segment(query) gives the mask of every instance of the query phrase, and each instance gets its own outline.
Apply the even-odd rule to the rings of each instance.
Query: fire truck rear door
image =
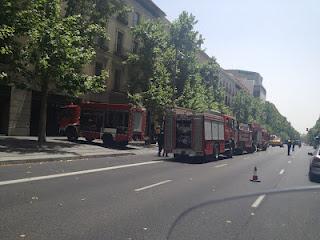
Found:
[[[192,141],[192,143],[194,152],[202,152],[203,150],[203,142],[204,134],[203,130],[204,126],[203,127],[204,121],[202,116],[194,116],[193,121]]]
[[[175,123],[175,117],[174,113],[170,112],[168,113],[167,114],[165,119],[164,136],[164,148],[166,151],[167,152],[172,152],[172,151],[174,147],[174,141]]]

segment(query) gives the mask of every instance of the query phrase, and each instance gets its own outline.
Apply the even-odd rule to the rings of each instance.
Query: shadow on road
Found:
[[[163,161],[174,162],[186,164],[203,164],[212,162],[216,162],[227,158],[220,156],[218,160],[217,160],[213,158],[208,159],[204,160],[200,157],[180,157],[178,158],[170,157],[162,160],[165,160]]]
[[[32,139],[27,139],[11,137],[5,137],[0,139],[0,152],[9,153],[25,154],[41,152],[51,154],[49,153],[55,154],[59,154],[70,153],[70,150],[74,149],[73,154],[77,154],[77,149],[82,145],[96,146],[107,149],[102,143],[96,142],[90,142],[83,140],[78,140],[74,142],[71,142],[66,139],[57,139],[51,138],[44,144],[40,148],[36,138]],[[107,148],[110,149],[122,151],[129,150],[135,150],[136,148],[128,146],[115,146]]]
[[[90,142],[86,140],[80,139],[77,140],[72,143],[80,144],[89,145],[97,146],[99,147],[112,149],[119,150],[135,150],[136,148],[128,146],[115,146],[117,145],[113,146],[106,147],[102,144],[104,143],[99,142],[95,142],[95,141]],[[66,139],[62,139],[64,140],[59,139],[59,141],[61,141],[70,142]]]
[[[11,137],[8,137],[4,138],[0,138],[0,152],[8,152],[6,153],[15,152],[21,154],[40,152],[53,153],[57,154],[64,153],[68,153],[62,149],[68,148],[72,148],[76,147],[76,144],[72,144],[68,143],[55,141],[53,142],[47,142],[41,147],[38,146],[38,143],[36,139],[23,139]]]

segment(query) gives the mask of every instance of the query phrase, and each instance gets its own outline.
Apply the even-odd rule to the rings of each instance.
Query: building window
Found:
[[[96,62],[95,67],[95,74],[96,76],[100,76],[102,73],[103,68],[103,64],[100,62]]]
[[[140,24],[140,14],[136,12],[134,12],[133,15],[133,26],[135,26],[139,24]]]
[[[99,37],[97,42],[99,47],[104,50],[108,50],[108,46],[107,41],[104,37]]]
[[[135,54],[137,54],[139,49],[139,44],[137,40],[134,40],[133,43],[132,48],[132,52]]]
[[[117,69],[116,68],[114,75],[114,84],[113,89],[114,91],[118,91],[120,90],[121,76],[121,70]]]
[[[123,24],[126,25],[128,25],[128,13],[126,12],[122,12],[117,16],[117,20]]]
[[[118,31],[117,34],[116,49],[116,54],[118,55],[122,55],[123,49],[123,44],[124,34],[122,32]]]

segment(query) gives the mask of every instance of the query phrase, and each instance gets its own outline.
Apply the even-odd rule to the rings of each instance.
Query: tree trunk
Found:
[[[41,89],[41,102],[40,111],[39,122],[38,139],[38,143],[39,147],[43,146],[41,145],[46,142],[46,134],[47,116],[47,107],[48,89],[48,85],[47,81],[44,81],[42,86]]]

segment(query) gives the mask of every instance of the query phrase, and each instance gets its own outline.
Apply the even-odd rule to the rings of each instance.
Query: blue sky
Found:
[[[263,82],[267,92],[267,99],[275,104],[279,110],[292,124],[300,133],[305,133],[305,128],[313,126],[320,114],[320,79],[319,75],[320,67],[320,0],[314,0],[197,0],[153,0],[167,15],[169,21],[177,18],[180,13],[185,10],[195,15],[198,21],[197,29],[205,39],[204,47],[210,56],[215,56],[222,67],[226,69],[240,69],[259,72],[264,78]]]

